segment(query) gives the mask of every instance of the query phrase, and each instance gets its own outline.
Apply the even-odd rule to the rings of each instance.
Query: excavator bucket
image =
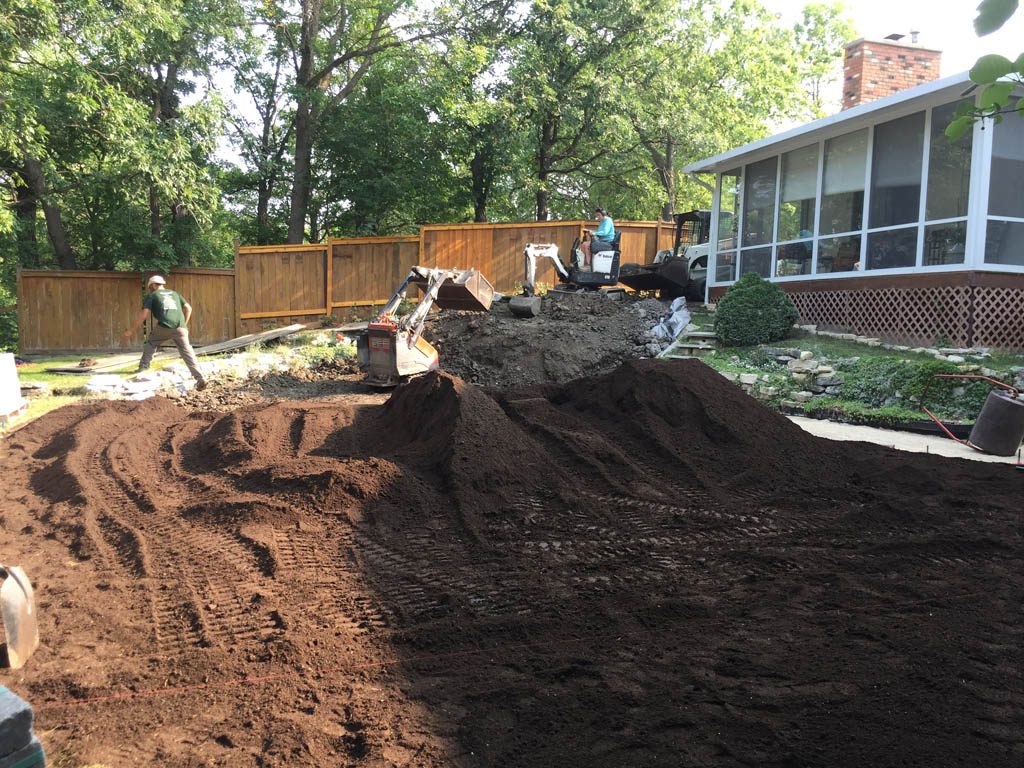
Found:
[[[475,269],[468,269],[451,278],[446,279],[440,287],[434,305],[441,309],[485,312],[489,310],[493,301],[494,289],[482,274]],[[429,277],[414,277],[410,282],[416,285],[423,291],[429,282]]]
[[[39,645],[39,636],[36,610],[32,585],[23,570],[16,566],[0,566],[0,577],[3,581],[0,591],[0,611],[2,615],[4,630],[4,653],[6,666],[13,668],[21,668]]]

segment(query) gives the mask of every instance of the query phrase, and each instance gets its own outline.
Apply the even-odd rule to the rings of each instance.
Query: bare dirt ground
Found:
[[[4,489],[0,551],[34,578],[40,600],[43,644],[27,667],[0,680],[35,705],[38,729],[54,765],[165,766],[1019,766],[1024,760],[1024,589],[1020,474],[1010,468],[819,440],[765,408],[697,361],[633,361],[603,376],[489,392],[446,374],[429,374],[386,396],[313,377],[254,384],[253,403],[236,407],[213,390],[184,401],[98,402],[61,409],[21,429],[0,447]],[[302,392],[314,399],[266,401]]]

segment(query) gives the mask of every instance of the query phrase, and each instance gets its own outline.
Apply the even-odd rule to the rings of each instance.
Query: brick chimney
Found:
[[[891,35],[886,40],[878,41],[859,39],[844,46],[844,67],[843,110],[878,99],[938,78],[940,70],[941,51],[922,48],[914,44],[900,43],[901,35]],[[915,44],[917,34],[912,33]]]

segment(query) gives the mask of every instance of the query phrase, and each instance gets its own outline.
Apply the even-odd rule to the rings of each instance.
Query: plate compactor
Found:
[[[4,632],[3,644],[0,648],[0,664],[15,669],[22,667],[39,645],[39,634],[33,587],[26,574],[20,567],[0,565],[0,607]]]
[[[442,309],[487,312],[493,302],[494,288],[477,269],[443,269],[414,266],[380,313],[357,338],[358,364],[366,373],[366,383],[378,387],[392,387],[409,378],[438,368],[438,351],[420,335],[432,305]],[[400,317],[398,313],[410,285],[418,286],[423,295],[413,312]]]

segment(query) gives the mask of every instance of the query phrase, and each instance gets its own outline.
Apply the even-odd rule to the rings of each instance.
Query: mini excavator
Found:
[[[572,257],[568,267],[562,262],[557,245],[552,243],[543,244],[529,243],[524,247],[524,268],[523,293],[510,299],[509,308],[513,315],[524,318],[538,316],[541,305],[541,297],[535,295],[535,279],[538,259],[549,259],[554,265],[560,282],[564,284],[569,292],[595,291],[615,285],[619,282],[620,263],[619,232],[608,249],[592,252],[590,268],[584,265],[578,238],[572,248]]]
[[[439,368],[438,351],[421,336],[424,323],[431,308],[487,312],[493,302],[494,288],[477,269],[458,270],[414,266],[379,314],[357,338],[357,359],[361,369],[366,372],[366,384],[383,388],[394,387],[409,378]],[[412,284],[424,294],[412,312],[399,317],[399,310]]]

